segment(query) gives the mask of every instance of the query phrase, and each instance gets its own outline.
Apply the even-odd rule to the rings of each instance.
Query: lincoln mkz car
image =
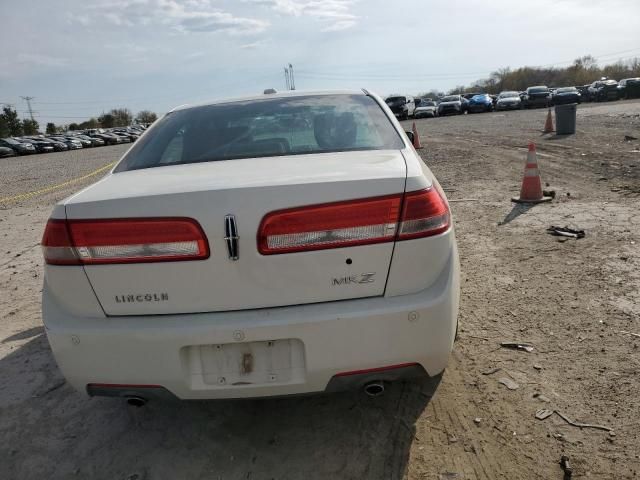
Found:
[[[69,383],[87,394],[123,397],[135,405],[154,397],[190,399],[257,397],[355,389],[379,395],[388,381],[439,376],[446,365],[456,336],[459,295],[459,262],[450,208],[442,189],[387,106],[377,95],[361,90],[317,93],[289,92],[177,108],[153,124],[103,179],[55,205],[41,242],[46,263],[43,296],[43,319],[55,359]]]

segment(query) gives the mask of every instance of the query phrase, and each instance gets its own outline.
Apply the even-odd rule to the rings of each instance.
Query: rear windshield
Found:
[[[421,107],[434,106],[435,106],[435,102],[431,101],[422,101],[419,106]]]
[[[548,92],[548,88],[546,87],[530,87],[528,90],[529,93],[541,93]]]
[[[173,112],[159,120],[149,133],[137,141],[114,171],[118,172],[160,166],[248,158],[363,150],[400,149],[404,147],[401,138],[375,100],[369,96],[345,94],[286,97],[235,102],[197,107]]]
[[[406,97],[402,96],[398,96],[394,97],[389,97],[385,99],[385,102],[388,104],[402,103],[406,103],[407,101]]]
[[[574,87],[562,87],[564,88],[560,88],[555,92],[560,93],[568,93],[577,92],[577,89]]]
[[[510,98],[519,97],[519,93],[517,92],[503,92],[498,96],[501,98]]]
[[[460,101],[460,97],[456,95],[457,96],[447,96],[441,99],[441,102],[455,102]]]

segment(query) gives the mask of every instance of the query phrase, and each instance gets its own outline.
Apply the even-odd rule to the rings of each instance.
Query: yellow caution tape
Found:
[[[80,177],[73,178],[65,182],[47,187],[35,191],[8,197],[0,198],[0,203],[7,203],[26,199],[30,198],[63,188],[67,186],[84,180],[99,174],[113,167],[116,162],[112,162],[108,164]]]

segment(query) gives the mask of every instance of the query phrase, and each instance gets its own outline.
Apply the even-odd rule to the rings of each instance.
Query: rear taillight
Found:
[[[345,247],[419,238],[438,234],[447,230],[450,225],[449,207],[443,197],[434,187],[424,190],[397,195],[309,206],[272,212],[265,216],[261,224],[258,235],[258,247],[261,254],[266,255]]]
[[[52,219],[48,221],[42,241],[43,252],[46,263],[55,265],[108,264],[200,260],[209,258],[209,246],[205,235],[200,226],[195,220],[186,218],[157,218],[141,219],[66,220]]]
[[[432,188],[405,194],[402,215],[398,231],[398,240],[403,240],[431,236],[444,232],[450,227],[450,215],[448,206],[443,196],[439,193],[437,189],[432,187]]]
[[[402,195],[389,196],[309,206],[272,212],[264,217],[259,230],[258,241],[259,250],[263,255],[333,248],[378,243],[392,241],[395,235],[401,207]]]

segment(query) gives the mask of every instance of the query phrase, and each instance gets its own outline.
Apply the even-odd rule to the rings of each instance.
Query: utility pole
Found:
[[[295,84],[293,71],[293,67],[291,63],[290,64],[289,62],[288,67],[284,66],[285,82],[287,91],[288,90],[295,90]]]
[[[28,96],[23,96],[19,97],[21,98],[27,102],[28,109],[32,123],[34,121],[33,112],[30,101],[34,99],[34,97]]]
[[[290,89],[289,72],[287,68],[288,67],[284,67],[284,71],[286,88],[287,90],[291,90]]]
[[[295,90],[295,83],[294,78],[293,67],[291,63],[289,63],[289,67],[290,83],[290,88],[291,90]]]

